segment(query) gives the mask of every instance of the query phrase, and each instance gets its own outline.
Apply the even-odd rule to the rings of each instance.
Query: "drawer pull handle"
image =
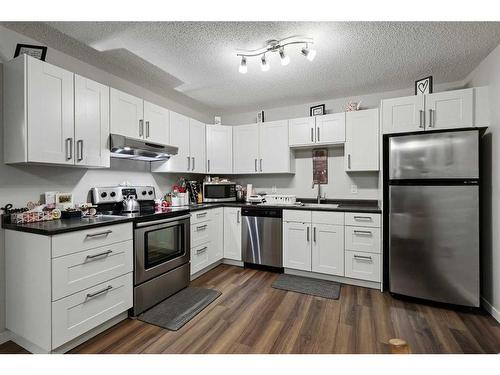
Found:
[[[197,232],[198,231],[205,230],[207,228],[207,224],[204,225],[196,227]]]
[[[203,212],[205,213],[200,213],[196,215],[198,219],[199,218],[204,217],[207,215],[207,212]]]
[[[354,230],[355,235],[356,234],[359,234],[372,235],[372,232],[371,231],[359,230]]]
[[[196,249],[196,254],[198,254],[202,253],[206,251],[208,247],[206,246],[202,248],[201,248],[197,250]]]
[[[105,231],[92,234],[87,234],[86,237],[91,237],[89,238],[100,236],[107,235],[113,232],[111,231],[113,230],[107,230]]]
[[[372,257],[370,256],[366,256],[354,255],[353,257],[356,259],[363,260],[367,260],[372,261]]]
[[[110,285],[107,286],[107,287],[99,291],[93,293],[89,293],[86,295],[87,299],[95,298],[96,297],[109,291],[114,287]]]
[[[371,217],[367,216],[354,216],[354,219],[357,220],[366,220],[371,221],[372,219]]]
[[[103,256],[107,256],[113,252],[112,250],[107,250],[107,251],[100,253],[92,255],[87,255],[86,258],[89,259],[94,259]]]

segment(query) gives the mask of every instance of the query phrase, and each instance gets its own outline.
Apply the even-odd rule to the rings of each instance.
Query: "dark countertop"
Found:
[[[296,205],[292,206],[259,204],[251,204],[243,202],[208,203],[179,207],[170,208],[164,212],[143,216],[136,221],[144,221],[154,219],[161,219],[183,215],[190,212],[221,207],[264,208],[280,208],[290,210],[303,210],[322,211],[345,212],[381,213],[381,210],[376,200],[325,200],[326,206],[302,206]],[[24,224],[17,224],[3,223],[2,228],[7,229],[43,235],[52,235],[103,226],[118,224],[133,221],[132,217],[104,215],[93,218],[86,218],[64,219]],[[301,199],[300,201],[304,203],[315,203],[314,199]],[[339,204],[338,207],[327,206],[329,204]]]

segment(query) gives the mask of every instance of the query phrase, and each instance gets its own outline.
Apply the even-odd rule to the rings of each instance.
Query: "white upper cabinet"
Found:
[[[206,126],[205,124],[193,119],[189,119],[189,153],[191,159],[189,165],[189,171],[196,173],[205,173],[206,151]]]
[[[349,112],[346,113],[346,139],[344,151],[345,169],[347,172],[358,171],[379,171],[379,112],[377,108],[365,110]]]
[[[289,146],[307,146],[315,144],[315,117],[305,117],[303,118],[297,118],[289,120]]]
[[[289,173],[293,171],[291,160],[292,155],[289,146],[288,138],[289,134],[289,126],[287,120],[282,120],[280,121],[267,122],[259,124],[259,144],[260,156],[258,166],[259,172],[266,173]]]
[[[474,126],[473,99],[473,88],[461,90],[448,91],[425,95],[425,105],[427,114],[426,129],[439,129],[452,128],[469,127]]]
[[[169,144],[170,124],[169,115],[169,111],[164,108],[146,101],[144,101],[144,139],[152,143]]]
[[[328,144],[345,143],[345,112],[340,112],[342,113],[337,113],[320,116],[315,116],[316,122],[316,144]]]
[[[483,120],[482,112],[486,111],[488,105],[487,100],[477,100],[475,103],[475,95],[479,95],[483,99],[481,88],[469,88],[469,89],[446,91],[437,93],[404,97],[384,100],[382,102],[382,116],[383,130],[384,134],[392,133],[421,131],[428,130],[454,128],[478,126],[486,126],[488,122]]]
[[[383,130],[384,133],[393,133],[406,132],[423,131],[425,126],[424,105],[424,95],[413,95],[415,96],[410,96],[384,100],[382,103],[383,112],[382,116]]]
[[[143,139],[145,134],[143,104],[143,100],[139,98],[115,89],[111,87],[110,94],[111,123],[110,128],[111,133],[138,139]]]
[[[257,173],[259,170],[259,124],[251,124],[249,125],[233,126],[233,146],[234,150],[233,157],[233,169],[234,173]],[[288,146],[288,140],[287,142],[287,148]]]
[[[75,164],[90,167],[109,167],[110,163],[109,140],[110,115],[109,110],[109,87],[75,74],[74,82],[75,88],[74,94],[75,128]]]
[[[232,134],[233,126],[213,125],[206,125],[206,132],[207,134],[206,139],[207,161],[207,173],[214,174],[218,173],[225,174],[233,173],[233,165],[232,158],[233,160]]]

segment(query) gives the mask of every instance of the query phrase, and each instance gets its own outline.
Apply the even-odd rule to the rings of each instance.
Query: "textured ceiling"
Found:
[[[51,22],[47,24],[19,24],[14,27],[30,32],[32,37],[52,37],[53,47],[64,45],[68,54],[70,49],[79,50],[80,57],[88,62],[99,58],[112,71],[118,71],[137,83],[145,85],[154,91],[165,89],[174,90],[216,111],[237,112],[353,95],[406,88],[412,85],[415,79],[433,74],[435,83],[451,82],[463,79],[500,41],[500,23],[413,22],[170,22]],[[261,47],[265,40],[283,38],[294,35],[302,35],[314,38],[317,57],[312,63],[299,54],[300,47],[291,46],[287,51],[291,59],[289,66],[281,67],[277,53],[267,58],[272,66],[269,72],[261,72],[258,59],[248,59],[248,73],[244,75],[238,73],[239,58],[235,55],[236,48],[253,49]]]

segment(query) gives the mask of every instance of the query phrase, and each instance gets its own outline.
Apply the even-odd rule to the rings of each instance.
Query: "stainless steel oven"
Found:
[[[190,270],[190,214],[176,217],[135,223],[134,238],[135,264],[134,289],[134,314],[135,316],[185,287],[189,284]]]
[[[236,201],[236,183],[232,182],[224,181],[226,182],[203,182],[203,202],[227,202]]]

